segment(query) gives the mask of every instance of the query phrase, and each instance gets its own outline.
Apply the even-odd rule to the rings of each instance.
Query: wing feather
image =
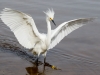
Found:
[[[59,25],[56,29],[52,30],[52,32],[51,36],[52,34],[51,39],[51,43],[49,49],[51,49],[57,45],[62,39],[73,31],[81,27],[90,21],[91,21],[95,18],[83,18],[81,19],[77,19],[66,22],[63,23]]]
[[[34,47],[35,43],[38,41],[39,41],[40,37],[39,38],[39,33],[36,27],[33,19],[31,18],[33,17],[31,17],[26,14],[19,11],[13,10],[9,8],[5,8],[5,10],[4,8],[0,15],[1,20],[9,27],[14,34],[17,39],[22,46],[29,49]]]

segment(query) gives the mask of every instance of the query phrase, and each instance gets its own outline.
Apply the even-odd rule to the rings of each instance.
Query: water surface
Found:
[[[63,70],[53,70],[49,67],[46,67],[46,69],[44,73],[43,74],[46,75],[88,75],[99,75],[100,73],[100,1],[98,0],[56,0],[42,0],[44,1],[38,0],[0,0],[0,10],[1,10],[6,7],[22,11],[22,12],[30,14],[34,19],[38,29],[39,29],[40,32],[47,32],[47,28],[45,18],[45,14],[41,11],[45,11],[49,8],[53,8],[55,12],[55,18],[54,18],[57,25],[61,24],[63,22],[74,19],[78,18],[97,17],[98,17],[95,21],[86,25],[70,34],[66,37],[54,48],[49,51],[47,55],[47,62],[58,67],[62,69]],[[38,71],[40,75],[42,74],[42,67],[43,66],[38,67],[38,68],[33,65],[29,62],[12,53],[13,52],[7,52],[2,50],[2,48],[1,47],[0,56],[0,75],[36,75]],[[17,46],[24,50],[24,48],[19,45],[16,39],[10,29],[0,21],[0,37],[1,40],[8,39],[17,42]],[[52,29],[56,28],[54,27],[56,26],[52,25]],[[43,58],[41,58],[39,59],[43,61]],[[1,36],[5,36],[5,38],[3,37],[1,37]],[[35,67],[35,71],[34,69]]]

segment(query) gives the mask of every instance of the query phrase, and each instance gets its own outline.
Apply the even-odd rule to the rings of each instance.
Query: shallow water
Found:
[[[0,0],[0,10],[1,10],[6,7],[9,8],[15,9],[29,14],[33,17],[40,32],[46,32],[47,30],[45,19],[45,14],[41,11],[44,11],[48,9],[49,8],[53,8],[55,12],[55,18],[54,18],[57,25],[61,24],[63,22],[73,19],[80,18],[93,17],[97,17],[97,18],[94,22],[90,23],[83,27],[78,29],[66,37],[54,48],[48,52],[47,57],[47,62],[58,67],[63,70],[53,70],[49,67],[46,67],[46,68],[43,74],[42,71],[42,65],[39,67],[38,68],[33,65],[29,62],[25,60],[20,58],[20,57],[13,53],[8,51],[5,50],[7,49],[2,50],[3,48],[0,49],[0,75],[36,75],[37,73],[41,75],[41,74],[46,75],[69,75],[99,75],[100,73],[100,20],[100,1],[98,0],[75,0],[42,0],[44,1],[38,0]],[[0,34],[0,39],[2,40],[7,39],[17,42],[17,41],[10,29],[0,21]],[[17,45],[14,45],[22,49],[25,49],[22,47],[17,43]],[[54,29],[56,27],[52,25],[52,29]],[[43,61],[43,58],[40,58],[41,61]],[[5,36],[3,37],[1,37],[1,36]]]

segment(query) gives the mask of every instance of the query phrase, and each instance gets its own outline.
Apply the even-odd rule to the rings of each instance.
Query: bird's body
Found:
[[[14,10],[9,8],[5,8],[5,10],[4,8],[0,15],[1,20],[9,27],[14,34],[17,39],[22,46],[28,49],[35,55],[35,54],[39,56],[40,54],[44,54],[42,55],[46,56],[46,54],[49,49],[51,49],[57,45],[62,39],[73,31],[84,25],[88,22],[94,19],[92,18],[82,18],[68,21],[61,24],[55,29],[53,30],[51,30],[51,26],[50,21],[51,21],[55,24],[54,20],[53,22],[54,15],[54,11],[49,9],[48,11],[44,12],[46,14],[47,30],[47,34],[41,33],[40,34],[36,26],[34,21],[31,16],[28,15],[19,11]]]

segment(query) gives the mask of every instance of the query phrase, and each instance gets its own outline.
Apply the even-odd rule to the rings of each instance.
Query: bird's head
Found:
[[[53,19],[54,19],[54,15],[55,13],[52,8],[51,10],[49,9],[45,12],[44,12],[46,15],[48,20],[53,22],[54,24],[55,25],[56,25]]]

